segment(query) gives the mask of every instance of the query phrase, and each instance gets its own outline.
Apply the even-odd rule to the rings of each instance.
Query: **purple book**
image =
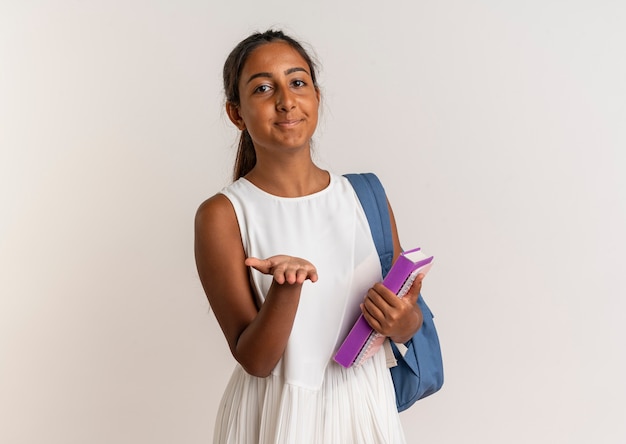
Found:
[[[361,314],[335,355],[334,360],[342,366],[347,368],[353,365],[357,366],[376,353],[385,340],[385,336],[378,333],[372,329],[362,314]],[[400,297],[403,297],[410,288],[417,275],[421,273],[426,274],[432,266],[433,256],[428,257],[422,253],[420,248],[402,252],[383,281],[383,285]]]

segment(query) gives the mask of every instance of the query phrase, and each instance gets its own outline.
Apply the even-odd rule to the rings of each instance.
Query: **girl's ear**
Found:
[[[226,102],[226,111],[229,118],[232,122],[238,129],[242,131],[246,129],[245,123],[239,112],[239,106],[234,104],[231,102]]]

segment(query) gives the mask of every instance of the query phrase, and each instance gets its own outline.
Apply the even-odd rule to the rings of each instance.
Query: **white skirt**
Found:
[[[215,425],[214,444],[405,444],[405,439],[396,406],[393,385],[386,363],[383,348],[378,353],[358,368],[345,369],[333,361],[327,367],[322,385],[317,391],[285,383],[282,376],[272,375],[266,378],[260,378],[249,375],[237,364],[223,395]]]

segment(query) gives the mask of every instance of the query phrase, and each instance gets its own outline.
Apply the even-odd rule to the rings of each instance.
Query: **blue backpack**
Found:
[[[392,349],[398,364],[390,369],[395,391],[397,408],[399,412],[406,410],[418,400],[437,392],[443,386],[443,365],[439,340],[433,319],[433,315],[420,294],[417,302],[423,314],[423,322],[422,326],[413,337],[404,345],[408,348],[403,356],[395,344],[391,342]],[[391,268],[393,258],[393,246],[390,221],[386,196],[383,186],[375,175],[371,173],[349,174],[344,175],[351,183],[358,197],[365,212],[381,263],[383,278]]]

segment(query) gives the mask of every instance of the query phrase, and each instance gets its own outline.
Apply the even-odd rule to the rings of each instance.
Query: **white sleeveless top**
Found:
[[[380,263],[364,212],[352,187],[346,178],[331,173],[330,185],[320,192],[297,198],[278,197],[264,192],[243,177],[221,191],[234,206],[246,255],[263,259],[279,254],[301,257],[311,262],[318,270],[318,282],[304,282],[294,324],[285,352],[270,376],[261,379],[248,374],[237,364],[220,404],[214,430],[214,443],[251,444],[335,443],[348,444],[401,444],[405,442],[396,406],[393,386],[383,350],[358,367],[344,368],[332,360],[333,356],[360,313],[359,305],[370,287],[382,278]],[[261,305],[270,287],[273,277],[252,270],[253,287]]]

